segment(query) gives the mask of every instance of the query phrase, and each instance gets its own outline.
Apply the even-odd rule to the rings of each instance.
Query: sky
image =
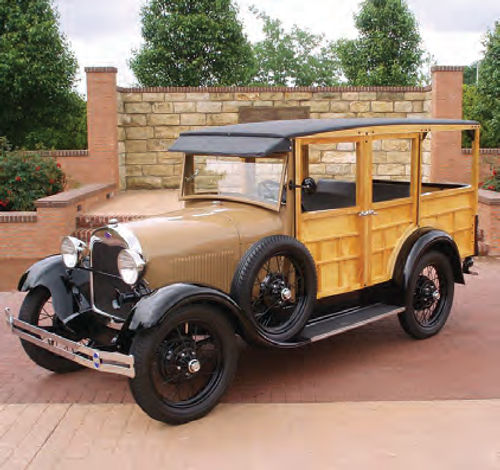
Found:
[[[141,43],[140,9],[146,0],[59,0],[53,1],[60,12],[60,26],[76,55],[80,67],[78,89],[81,93],[85,93],[85,76],[83,69],[87,66],[114,66],[118,68],[118,86],[135,86],[137,82],[127,63],[133,49],[137,49]],[[481,57],[483,48],[481,43],[487,29],[492,27],[495,20],[500,20],[500,0],[407,0],[419,23],[424,46],[438,65],[468,65]],[[359,8],[360,0],[234,0],[239,8],[245,31],[251,41],[259,40],[262,36],[260,24],[248,10],[251,5],[282,21],[287,28],[296,24],[315,33],[323,33],[328,39],[355,38],[357,33],[352,16]]]

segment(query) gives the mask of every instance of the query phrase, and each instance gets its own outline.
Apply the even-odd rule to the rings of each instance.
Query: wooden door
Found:
[[[365,278],[366,262],[365,250],[366,228],[367,218],[359,215],[365,208],[367,203],[366,196],[362,189],[364,185],[360,182],[369,180],[368,167],[362,157],[368,143],[357,139],[350,139],[356,146],[356,170],[355,174],[356,194],[356,202],[352,207],[304,212],[302,208],[302,196],[300,188],[296,190],[296,234],[298,239],[308,247],[315,261],[318,279],[318,298],[349,292],[363,288],[366,282]],[[304,178],[307,159],[307,147],[297,139],[295,156],[296,168],[296,185],[300,184]]]

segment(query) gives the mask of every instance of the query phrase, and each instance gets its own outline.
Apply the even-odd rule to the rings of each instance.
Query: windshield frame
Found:
[[[186,195],[185,193],[186,181],[186,169],[189,158],[192,162],[195,156],[206,156],[202,154],[184,154],[179,199],[183,201],[200,200],[225,200],[235,202],[240,202],[273,210],[274,211],[279,212],[281,206],[283,205],[282,200],[285,183],[284,183],[287,171],[289,158],[290,153],[278,153],[274,154],[268,155],[264,157],[259,156],[251,157],[244,157],[236,155],[232,156],[222,155],[226,158],[248,159],[277,158],[282,159],[283,164],[280,179],[280,185],[278,199],[275,203],[268,203],[244,197],[212,194],[200,194]],[[206,155],[216,157],[219,155]]]

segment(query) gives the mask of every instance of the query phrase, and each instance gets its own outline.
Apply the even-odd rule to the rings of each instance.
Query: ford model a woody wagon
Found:
[[[337,119],[263,122],[205,129],[183,133],[170,150],[185,153],[181,192],[185,208],[141,221],[106,226],[95,231],[88,244],[68,236],[62,242],[60,255],[48,257],[32,266],[20,279],[19,290],[28,292],[17,319],[6,312],[9,324],[33,362],[55,372],[70,372],[84,366],[128,376],[133,395],[143,410],[155,419],[177,424],[204,416],[219,401],[235,373],[238,353],[236,334],[249,343],[276,348],[298,347],[396,314],[405,332],[419,340],[436,334],[444,325],[451,310],[455,283],[462,283],[472,264],[476,240],[479,125],[471,121],[382,119]],[[475,135],[470,184],[429,182],[429,134],[464,131]]]

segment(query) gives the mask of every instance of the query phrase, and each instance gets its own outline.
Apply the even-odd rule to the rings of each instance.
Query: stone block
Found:
[[[351,101],[355,101],[359,100],[359,93],[357,92],[342,92],[342,96],[341,94],[342,100]]]
[[[161,164],[180,164],[182,163],[184,158],[184,154],[179,152],[167,152],[163,151],[165,152],[157,152],[156,154],[158,163]],[[170,145],[173,144],[174,140],[172,140]]]
[[[387,152],[381,151],[375,151],[374,149],[373,154],[373,163],[376,164],[383,163],[387,163]]]
[[[253,102],[251,101],[226,101],[222,103],[222,112],[226,113],[227,112],[238,112],[240,107],[245,106],[253,106]]]
[[[128,152],[126,156],[126,165],[147,165],[154,164],[157,162],[155,153],[149,152],[132,153]]]
[[[398,164],[389,163],[385,164],[379,164],[377,170],[377,175],[382,176],[402,176],[405,174],[405,170],[404,165]]]
[[[234,93],[227,93],[223,92],[225,93],[210,93],[210,100],[219,101],[225,101],[234,100]]]
[[[423,112],[423,101],[412,101],[412,112]]]
[[[284,100],[284,93],[280,92],[261,92],[260,95],[260,99],[263,100],[268,100],[275,101]]]
[[[298,101],[299,100],[309,100],[313,97],[311,92],[285,92],[285,100],[294,100]]]
[[[411,156],[409,152],[394,151],[387,152],[387,162],[390,163],[410,164],[411,160]]]
[[[154,139],[150,139],[146,141],[147,143],[147,150],[151,152],[156,152],[167,151],[170,146],[173,139],[160,139],[156,138]],[[156,159],[156,154],[155,157]]]
[[[253,92],[249,93],[235,93],[235,99],[238,101],[254,101],[259,100],[260,97],[258,92]]]
[[[309,146],[309,162],[312,163],[319,163],[321,160],[321,156],[322,154],[320,150],[311,146]]]
[[[207,120],[206,119],[206,115],[204,114],[192,113],[189,113],[185,114],[181,114],[181,124],[184,125],[205,125]]]
[[[126,178],[127,189],[159,189],[163,187],[162,178],[157,176],[132,176]]]
[[[127,127],[126,130],[126,135],[127,139],[135,140],[146,139],[152,138],[154,134],[153,128],[151,127],[141,126],[139,127]]]
[[[180,132],[178,126],[155,126],[154,129],[154,137],[157,139],[175,139],[179,136]]]
[[[310,174],[315,175],[325,175],[326,173],[326,168],[325,164],[320,163],[318,164],[314,163],[309,165],[309,170]]]
[[[170,101],[174,102],[177,101],[181,101],[186,100],[186,93],[165,93],[164,98],[166,101]]]
[[[352,103],[351,101],[349,108],[351,112],[368,112],[370,109],[370,103],[367,101],[353,101]]]
[[[432,109],[432,101],[430,100],[425,100],[423,103],[423,111],[426,113],[431,113]]]
[[[143,93],[143,101],[150,102],[160,102],[164,101],[164,93],[158,93],[154,92],[156,93]]]
[[[371,103],[371,110],[374,112],[383,113],[388,112],[392,112],[393,110],[393,104],[395,104],[391,101],[374,101],[372,102]]]
[[[390,151],[409,152],[411,145],[409,139],[383,139],[382,142],[382,149],[385,151]]]
[[[149,125],[154,126],[163,126],[180,125],[180,116],[177,114],[149,114],[147,119]]]
[[[154,102],[152,105],[152,112],[161,114],[172,113],[174,112],[174,107],[172,102],[166,101],[164,102]]]
[[[238,123],[238,113],[222,113],[218,114],[207,114],[207,125],[212,126],[232,124]]]
[[[382,101],[400,101],[404,100],[404,92],[381,91],[380,91],[377,92],[377,100]]]
[[[412,112],[413,109],[412,102],[408,101],[396,101],[394,104],[394,111],[397,112],[401,112],[405,113]]]
[[[318,93],[313,93],[313,99],[322,100],[340,100],[342,95],[340,92],[316,92]]]
[[[174,176],[174,164],[156,164],[154,165],[144,165],[143,170],[144,176]]]
[[[173,103],[174,107],[174,112],[177,113],[192,113],[196,112],[196,103],[194,102],[175,102]]]
[[[349,164],[339,164],[335,163],[333,164],[326,164],[326,174],[331,175],[341,175],[345,176],[354,174],[355,172],[355,165]]]
[[[170,177],[166,177],[162,178],[162,186],[163,188],[172,189],[178,189],[180,186],[180,176],[172,176]]]
[[[186,93],[186,100],[191,101],[206,101],[210,99],[210,94],[205,92],[206,93],[198,92],[195,92],[191,93]]]
[[[121,127],[118,127],[118,141],[124,141],[126,139],[125,128]]]
[[[355,143],[353,142],[341,142],[336,145],[336,149],[339,151],[355,151]]]
[[[217,113],[222,111],[222,104],[221,102],[213,101],[200,101],[196,103],[196,111],[200,113]]]
[[[377,99],[377,95],[376,92],[359,92],[358,97],[359,100],[364,101],[373,101]]]
[[[330,104],[330,111],[336,113],[341,113],[348,112],[349,110],[349,103],[346,101],[332,101]]]
[[[151,103],[143,102],[137,102],[127,103],[126,101],[125,106],[125,111],[128,113],[146,114],[151,112]]]
[[[126,143],[126,151],[129,152],[143,152],[147,151],[147,141],[145,140],[127,140]]]
[[[142,93],[121,93],[121,97],[123,102],[125,103],[130,102],[143,102]]]
[[[142,170],[142,165],[128,165],[125,167],[126,171],[126,176],[141,176],[143,175]]]
[[[423,92],[405,92],[404,95],[404,100],[412,101],[416,101],[423,100],[425,97],[425,93]]]
[[[118,119],[119,125],[119,126],[123,126],[127,127],[132,126],[145,126],[146,124],[146,115],[144,114],[120,114]]]
[[[330,110],[330,101],[326,100],[313,100],[311,101],[305,101],[301,102],[301,105],[310,107],[310,110],[312,113],[327,112]]]
[[[354,152],[336,151],[325,151],[322,156],[322,161],[326,163],[356,163],[356,155]]]

